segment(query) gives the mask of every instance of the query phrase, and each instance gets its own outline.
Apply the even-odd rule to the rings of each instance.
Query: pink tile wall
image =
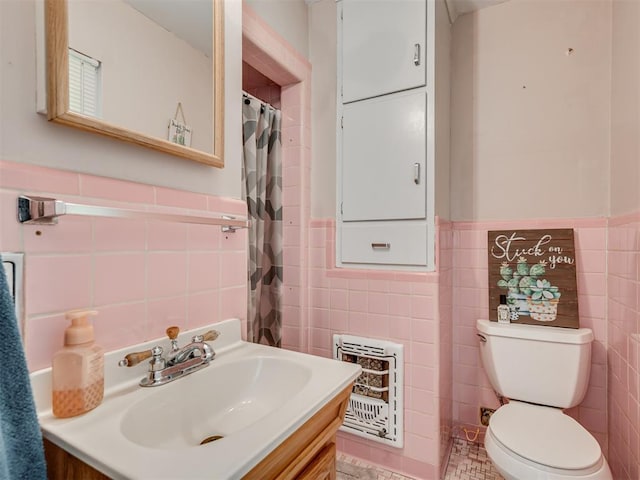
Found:
[[[580,220],[563,219],[546,221],[472,222],[454,223],[453,234],[453,418],[457,428],[455,434],[462,435],[464,428],[474,433],[479,425],[479,406],[497,408],[499,404],[481,365],[475,323],[478,318],[488,318],[487,231],[509,228],[574,228],[577,257],[576,263],[580,318],[581,326],[588,327],[594,331],[595,339],[592,352],[592,367],[589,388],[585,399],[581,405],[569,412],[575,418],[597,438],[605,452],[607,451],[606,392],[606,348],[607,334],[606,311],[606,219]]]
[[[563,220],[508,222],[440,223],[437,250],[438,273],[431,274],[334,269],[335,227],[332,220],[312,220],[310,242],[310,353],[330,357],[330,338],[333,333],[342,332],[398,341],[404,345],[407,353],[406,420],[405,448],[400,451],[341,433],[338,447],[343,451],[389,468],[421,478],[436,478],[439,468],[445,467],[452,434],[463,435],[465,429],[473,436],[479,424],[478,411],[480,406],[498,407],[498,403],[481,366],[474,321],[488,316],[487,257],[487,230],[510,228],[574,228],[576,238],[579,304],[582,325],[593,329],[595,336],[589,389],[583,404],[569,412],[594,435],[607,452],[606,389],[606,243],[607,231],[605,219],[579,220]]]
[[[56,226],[21,225],[16,220],[15,206],[17,195],[25,193],[53,197],[67,201],[125,208],[206,215],[212,212],[246,215],[245,202],[135,183],[3,161],[0,166],[0,250],[25,252],[26,313],[24,342],[29,366],[31,371],[49,366],[52,355],[62,344],[65,325],[64,311],[77,308],[92,308],[100,312],[95,321],[97,341],[107,349],[112,350],[162,336],[167,326],[174,324],[186,329],[234,317],[246,320],[246,230],[224,235],[218,227],[91,217],[62,217]]]
[[[635,214],[610,219],[608,234],[608,303],[608,388],[609,440],[609,461],[614,478],[622,480],[634,480],[640,478],[640,280],[640,212]]]
[[[309,266],[309,237],[310,199],[311,145],[310,124],[311,120],[310,105],[310,67],[304,71],[304,81],[283,87],[281,97],[283,117],[283,182],[284,268],[284,307],[283,318],[284,330],[283,347],[306,352],[309,346],[309,281],[307,273]],[[290,333],[286,328],[291,327]]]
[[[438,347],[439,351],[439,366],[438,370],[439,382],[440,458],[440,478],[444,478],[445,471],[452,444],[453,410],[453,320],[452,314],[453,310],[453,225],[449,222],[440,222],[439,241],[437,247],[439,270],[439,335]]]
[[[338,449],[349,454],[417,478],[431,479],[437,477],[441,460],[441,423],[450,424],[450,393],[446,393],[448,381],[445,374],[450,367],[450,347],[441,348],[440,340],[441,330],[451,329],[446,324],[451,315],[443,314],[440,306],[450,304],[451,288],[446,283],[451,276],[451,230],[443,231],[439,239],[444,248],[440,261],[444,273],[418,273],[336,269],[334,256],[335,226],[333,220],[312,220],[310,238],[310,286],[309,353],[331,358],[332,334],[344,333],[394,341],[405,346],[405,444],[403,450],[389,447],[345,433],[339,433]],[[441,360],[445,362],[444,378],[439,367]],[[440,275],[445,275],[439,285]]]

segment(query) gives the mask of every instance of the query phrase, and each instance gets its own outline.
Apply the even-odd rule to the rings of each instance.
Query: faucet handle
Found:
[[[178,326],[171,326],[166,329],[166,333],[170,340],[175,340],[178,336],[180,330]]]
[[[153,357],[150,363],[150,371],[154,372],[156,371],[163,370],[166,366],[166,362],[162,355],[163,355],[163,350],[161,346],[156,346],[151,349],[151,352]]]
[[[216,330],[212,330],[205,332],[202,336],[202,340],[205,341],[213,341],[217,339],[220,334],[221,333]]]
[[[152,350],[148,350],[140,352],[134,352],[126,355],[123,360],[120,360],[118,364],[121,367],[129,367],[134,366],[147,359],[152,356]]]

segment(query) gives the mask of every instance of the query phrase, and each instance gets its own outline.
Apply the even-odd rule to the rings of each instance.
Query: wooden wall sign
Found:
[[[552,229],[550,230],[509,230],[488,232],[489,320],[496,321],[500,295],[506,295],[512,323],[520,323],[573,328],[579,328],[578,302],[577,293],[574,236],[573,229]]]

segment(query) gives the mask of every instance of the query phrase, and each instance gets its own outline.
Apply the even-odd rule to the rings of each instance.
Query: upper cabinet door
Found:
[[[413,0],[343,0],[342,21],[342,55],[343,103],[377,96],[425,85],[426,23],[426,2]]]
[[[417,89],[344,105],[342,127],[342,182],[341,187],[342,221],[400,220],[405,219],[424,219],[426,214],[425,197],[426,173],[426,115],[427,99],[425,89]]]

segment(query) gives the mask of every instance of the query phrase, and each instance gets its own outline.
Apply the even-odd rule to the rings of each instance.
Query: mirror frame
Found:
[[[46,69],[47,111],[48,120],[132,143],[218,168],[224,168],[224,19],[223,0],[213,0],[213,59],[214,102],[213,109],[214,134],[213,154],[172,143],[167,140],[141,133],[97,119],[69,111],[68,12],[67,0],[45,0]]]

